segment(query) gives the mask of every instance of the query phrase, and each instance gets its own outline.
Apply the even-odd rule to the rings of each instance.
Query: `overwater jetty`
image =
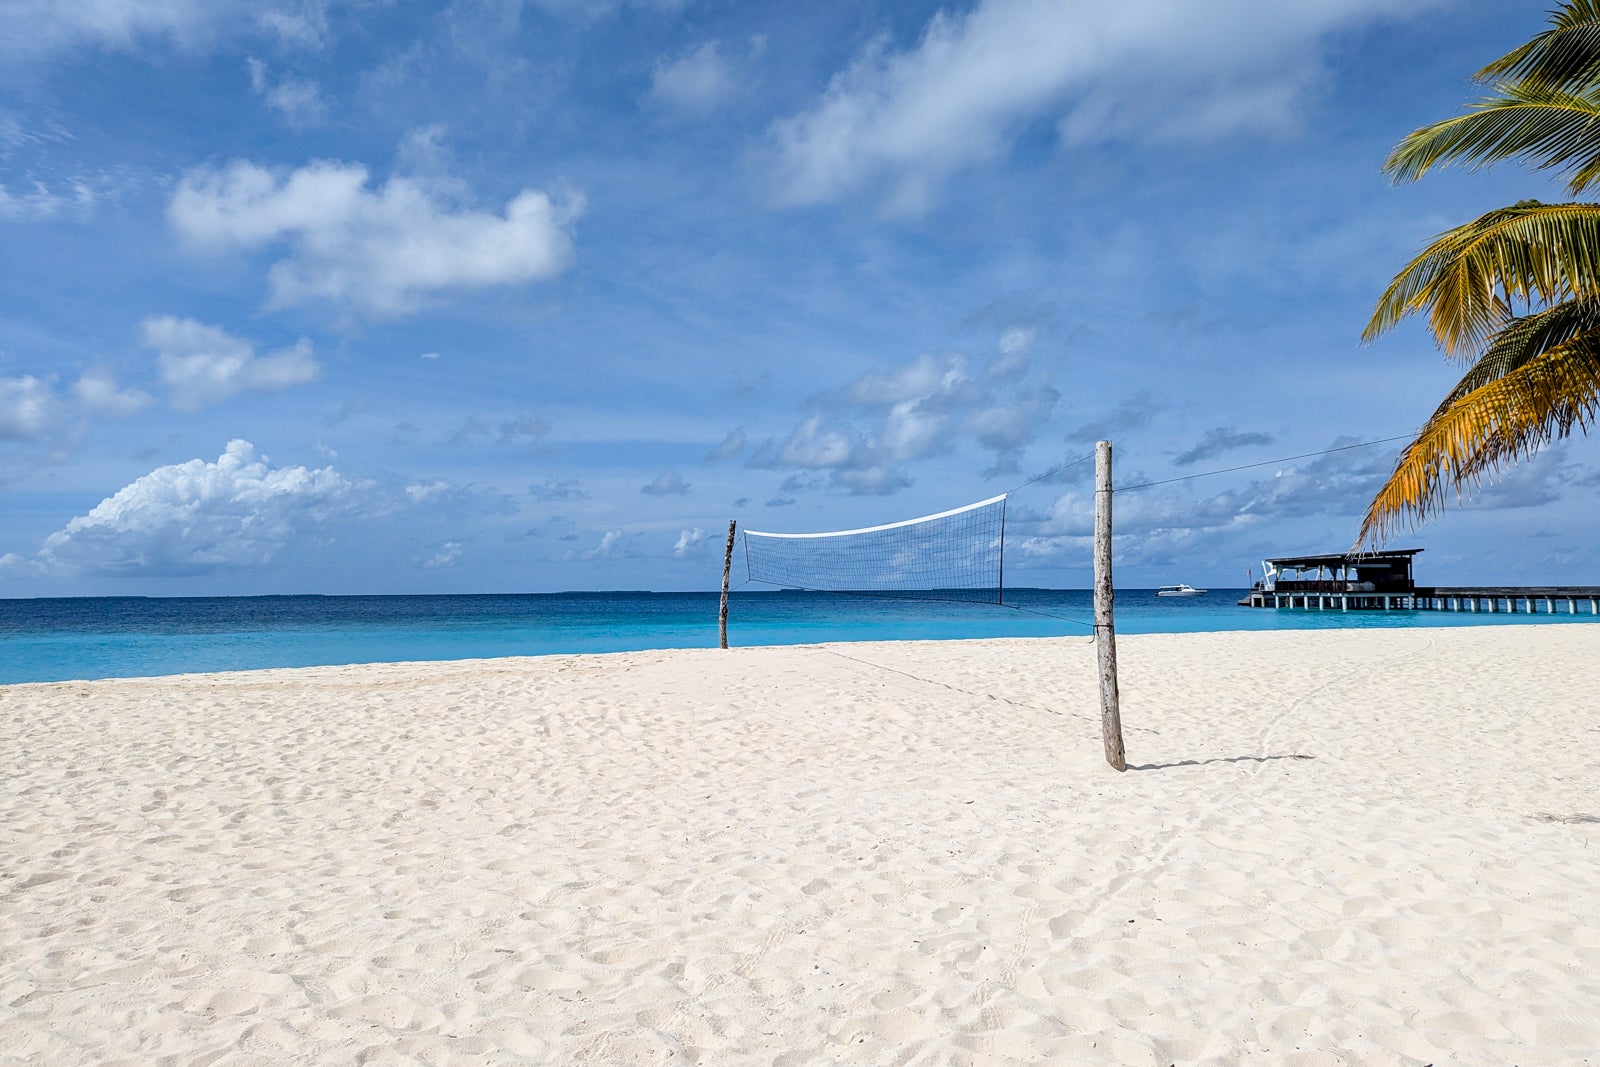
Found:
[[[1413,560],[1422,548],[1361,553],[1338,553],[1277,558],[1262,561],[1263,574],[1239,605],[1256,608],[1349,611],[1431,611],[1540,614],[1586,614],[1600,616],[1600,586],[1522,586],[1428,587],[1416,585],[1412,573]]]

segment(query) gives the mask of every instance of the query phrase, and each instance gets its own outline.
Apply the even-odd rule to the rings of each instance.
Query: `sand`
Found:
[[[1081,639],[862,644],[384,665],[0,687],[0,1062],[8,1064],[1428,1064],[1585,1064],[1600,1050],[1600,625],[1121,637],[1128,773],[1110,771],[1101,757],[1093,648]]]

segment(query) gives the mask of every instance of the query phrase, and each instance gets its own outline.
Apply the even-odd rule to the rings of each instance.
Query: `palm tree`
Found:
[[[1551,442],[1588,428],[1600,410],[1600,202],[1549,204],[1528,200],[1484,215],[1438,236],[1399,273],[1380,299],[1363,337],[1372,341],[1412,314],[1426,312],[1431,332],[1448,357],[1469,363],[1470,367],[1399,456],[1394,470],[1369,507],[1356,543],[1375,545],[1402,523],[1417,523],[1442,508],[1451,489],[1460,495]],[[1568,0],[1550,15],[1550,28],[1476,74],[1492,93],[1456,117],[1415,130],[1392,150],[1383,169],[1396,183],[1414,180],[1436,165],[1455,162],[1475,169],[1511,158],[1562,173],[1574,198],[1600,184],[1600,0]]]

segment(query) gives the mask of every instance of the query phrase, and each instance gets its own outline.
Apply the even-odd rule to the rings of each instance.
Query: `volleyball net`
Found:
[[[742,532],[748,580],[795,590],[824,591],[916,599],[1003,603],[1004,542],[1006,494],[935,514],[861,529],[810,533]]]

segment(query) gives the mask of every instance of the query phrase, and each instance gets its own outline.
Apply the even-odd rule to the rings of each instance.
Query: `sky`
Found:
[[[1567,199],[1551,178],[1511,165],[1391,186],[1380,167],[1395,141],[1482,94],[1469,75],[1543,28],[1546,5],[1518,0],[1006,0],[773,4],[699,0],[12,0],[0,7],[0,596],[442,593],[718,588],[727,525],[789,533],[856,528],[938,512],[1008,491],[1007,583],[1079,588],[1091,584],[1092,461],[1047,475],[1113,441],[1117,486],[1161,483],[1115,495],[1117,584],[1240,586],[1265,556],[1345,550],[1401,442],[1461,375],[1416,322],[1365,346],[1360,335],[1387,280],[1434,234],[1521,198]],[[1600,452],[1583,436],[1558,444],[1389,546],[1423,548],[1416,574],[1423,584],[1600,583],[1592,519],[1600,493]]]

